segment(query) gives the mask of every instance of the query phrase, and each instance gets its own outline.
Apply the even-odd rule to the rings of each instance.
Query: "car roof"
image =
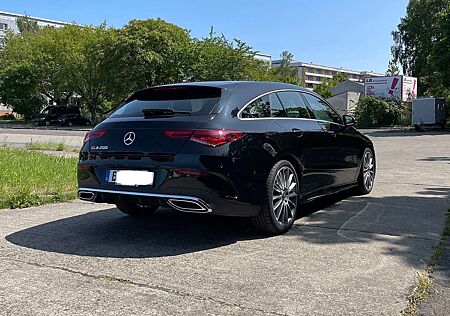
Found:
[[[127,101],[131,99],[136,93],[160,87],[181,86],[202,86],[219,88],[228,91],[226,99],[222,101],[224,102],[214,109],[220,112],[224,107],[231,111],[235,107],[241,108],[245,104],[257,96],[273,91],[282,90],[293,90],[307,92],[319,97],[321,97],[314,92],[303,87],[291,84],[279,82],[257,81],[204,81],[200,82],[190,82],[170,84],[151,87],[137,91],[130,96]]]
[[[310,91],[305,88],[296,85],[285,83],[279,82],[257,81],[203,81],[201,82],[191,82],[162,85],[160,86],[207,86],[221,88],[229,88],[233,87],[244,88],[254,88],[258,89],[265,88],[269,91],[271,90],[284,89],[296,89],[306,91]]]

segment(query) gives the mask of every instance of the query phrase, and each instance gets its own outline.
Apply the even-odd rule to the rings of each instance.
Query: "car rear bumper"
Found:
[[[81,160],[78,165],[78,195],[80,199],[94,202],[115,204],[127,201],[134,203],[144,204],[148,203],[153,204],[158,203],[164,207],[170,207],[184,212],[207,213],[218,215],[250,217],[257,215],[260,209],[261,198],[252,191],[260,191],[253,174],[249,174],[246,180],[242,182],[244,178],[241,172],[237,178],[225,170],[223,173],[216,170],[210,170],[197,164],[184,162],[184,165],[189,165],[189,169],[181,169],[176,161],[169,163],[146,163],[125,159],[120,161],[107,159],[102,161],[94,160]],[[146,170],[155,172],[154,185],[132,186],[115,185],[117,184],[105,182],[105,173],[107,169]],[[225,165],[222,157],[221,159],[222,165]]]
[[[126,201],[142,204],[156,202],[165,207],[171,207],[179,211],[194,213],[210,213],[214,215],[248,217],[257,215],[260,209],[259,205],[249,204],[217,197],[213,202],[207,202],[197,197],[193,196],[169,194],[163,194],[144,192],[116,190],[109,190],[93,188],[84,188],[80,187],[78,191],[78,197],[82,200],[101,203],[110,203],[114,204]]]
[[[142,192],[111,190],[88,188],[79,188],[78,193],[78,197],[82,200],[97,202],[101,202],[108,198],[113,201],[115,197],[119,201],[121,196],[140,198],[146,198],[162,200],[172,207],[181,211],[199,213],[208,213],[212,212],[212,207],[202,200],[196,197],[180,195],[163,194]],[[179,201],[185,203],[183,206]]]

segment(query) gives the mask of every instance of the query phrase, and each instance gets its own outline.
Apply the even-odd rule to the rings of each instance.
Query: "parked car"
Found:
[[[79,125],[83,126],[90,125],[90,120],[84,117],[79,114],[62,114],[58,119],[58,124],[61,126],[70,126]]]
[[[306,89],[291,84],[262,82],[204,82],[178,84],[155,87],[135,92],[123,105],[86,135],[78,164],[78,197],[83,200],[116,204],[121,212],[134,216],[150,215],[161,206],[174,208],[179,211],[220,215],[251,217],[258,228],[270,234],[280,234],[289,230],[304,202],[351,187],[359,194],[366,194],[372,191],[376,171],[374,147],[371,141],[355,129],[353,117],[346,115],[342,117],[318,95]]]
[[[59,117],[64,114],[80,114],[80,112],[79,108],[75,107],[61,106],[50,106],[46,108],[38,115],[37,115],[34,121],[37,125],[46,125],[48,126],[57,123]]]

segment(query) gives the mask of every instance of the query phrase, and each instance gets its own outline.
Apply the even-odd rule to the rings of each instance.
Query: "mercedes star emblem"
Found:
[[[134,142],[135,138],[135,133],[133,132],[129,132],[127,133],[126,133],[123,139],[124,144],[128,146],[129,145],[130,145]]]

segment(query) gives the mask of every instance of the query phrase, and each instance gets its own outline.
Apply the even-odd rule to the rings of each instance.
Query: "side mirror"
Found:
[[[351,126],[355,125],[356,122],[354,117],[350,115],[343,115],[344,125],[347,126]]]

